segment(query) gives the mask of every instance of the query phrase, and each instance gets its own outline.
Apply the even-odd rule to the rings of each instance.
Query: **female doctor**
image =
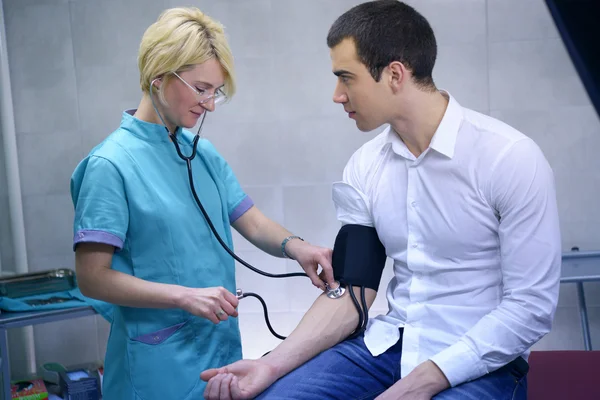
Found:
[[[195,135],[183,129],[193,127],[219,104],[234,94],[234,73],[232,56],[221,25],[194,7],[165,10],[143,35],[138,58],[142,98],[138,108],[123,112],[120,127],[95,148],[76,168],[71,179],[71,194],[75,209],[74,242],[78,282],[83,295],[116,304],[105,358],[104,399],[201,399],[205,384],[199,378],[200,371],[229,364],[242,358],[238,320],[236,308],[234,260],[221,246],[211,231],[191,193],[185,161],[178,154],[195,156],[189,162],[197,195],[223,241],[232,246],[231,225],[257,247],[274,256],[296,259],[316,286],[324,288],[324,283],[317,274],[319,264],[323,269],[322,278],[332,285],[331,250],[308,244],[263,215],[243,191],[229,166],[206,139],[194,142]]]

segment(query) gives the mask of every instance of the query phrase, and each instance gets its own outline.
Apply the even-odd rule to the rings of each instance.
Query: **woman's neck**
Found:
[[[143,121],[160,125],[164,125],[165,122],[170,133],[175,133],[176,126],[169,121],[164,112],[159,107],[159,112],[162,112],[162,118],[164,119],[164,123],[158,115],[156,111],[153,106],[152,102],[148,94],[144,94],[134,115],[137,118]],[[155,99],[155,103],[159,102]],[[159,105],[157,103],[157,108]]]

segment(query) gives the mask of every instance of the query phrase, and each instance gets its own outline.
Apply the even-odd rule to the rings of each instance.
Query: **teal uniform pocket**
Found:
[[[199,373],[198,356],[195,350],[193,329],[188,321],[128,340],[127,349],[130,367],[131,382],[136,393],[142,400],[163,399],[173,399],[184,400],[188,398],[200,382]]]

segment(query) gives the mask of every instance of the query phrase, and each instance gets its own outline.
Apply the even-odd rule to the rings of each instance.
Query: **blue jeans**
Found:
[[[400,363],[402,339],[384,353],[374,358],[365,346],[362,335],[354,339],[344,341],[319,355],[279,380],[255,399],[260,400],[338,400],[359,400],[374,399],[400,379]],[[475,380],[448,389],[435,396],[432,400],[527,400],[527,386],[526,375],[511,363],[500,369]]]

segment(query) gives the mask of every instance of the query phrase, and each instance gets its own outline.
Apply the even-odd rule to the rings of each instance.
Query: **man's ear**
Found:
[[[389,83],[391,87],[394,91],[400,90],[401,87],[405,81],[407,77],[407,71],[405,67],[401,62],[397,61],[393,61],[387,66]]]

